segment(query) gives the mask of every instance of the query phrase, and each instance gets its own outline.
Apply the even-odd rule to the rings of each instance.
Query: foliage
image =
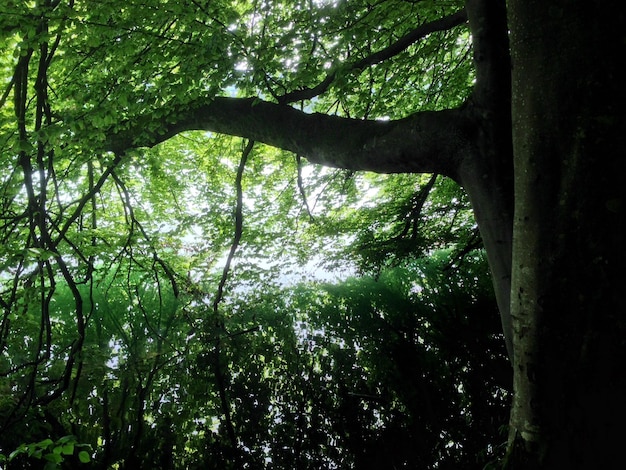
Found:
[[[471,91],[470,36],[464,24],[426,34],[394,53],[390,48],[420,25],[457,12],[462,2],[200,1],[66,1],[10,2],[0,8],[2,94],[0,98],[0,309],[0,450],[16,461],[30,455],[69,466],[68,457],[84,443],[92,447],[93,468],[362,468],[365,462],[393,462],[401,465],[478,467],[496,455],[510,387],[479,238],[465,195],[455,183],[440,176],[358,174],[313,166],[283,151],[258,144],[242,165],[243,140],[196,131],[180,134],[151,149],[115,154],[102,150],[104,141],[141,118],[147,132],[159,132],[198,100],[209,102],[217,96],[257,96],[311,110],[372,119],[400,118],[415,110],[458,106]],[[373,274],[338,282],[335,274]],[[320,284],[320,267],[335,283]],[[233,228],[243,219],[243,234],[239,240]],[[229,269],[222,269],[230,253],[237,253]]]
[[[68,457],[73,455],[76,449],[88,447],[87,445],[77,443],[75,436],[63,436],[55,442],[50,439],[46,439],[37,443],[27,444],[22,444],[10,454],[6,462],[10,462],[22,455],[28,456],[33,459],[38,459],[46,461],[44,470],[49,470],[58,468]],[[89,463],[91,459],[89,452],[85,450],[80,450],[77,454],[77,459],[82,463]]]
[[[238,460],[253,468],[362,468],[365,462],[451,466],[479,466],[495,456],[490,446],[506,419],[508,399],[508,364],[502,346],[497,315],[480,251],[465,260],[463,272],[450,269],[448,252],[380,274],[379,278],[352,278],[337,284],[306,284],[264,292],[241,293],[228,304],[225,329],[190,333],[186,316],[203,305],[178,305],[170,292],[157,293],[133,277],[108,281],[104,295],[94,293],[97,320],[88,329],[84,349],[88,352],[73,400],[62,399],[46,409],[32,410],[18,436],[33,432],[31,423],[52,424],[61,429],[75,429],[81,442],[95,443],[94,464],[170,468],[224,468]],[[224,380],[233,425],[237,433],[237,447],[232,446],[223,419],[219,380]],[[72,297],[67,288],[59,288],[56,302],[62,305]],[[221,379],[213,361],[220,361]],[[215,335],[221,335],[219,355]],[[137,291],[128,292],[127,279]]]

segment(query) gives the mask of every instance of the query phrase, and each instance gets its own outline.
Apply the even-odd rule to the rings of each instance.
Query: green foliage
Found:
[[[243,299],[236,309],[239,321],[254,319],[261,329],[253,335],[235,335],[227,344],[237,352],[231,352],[232,394],[239,398],[232,418],[238,422],[239,437],[250,452],[247,456],[258,463],[263,455],[258,447],[263,447],[273,463],[267,468],[283,468],[300,465],[304,468],[316,468],[336,465],[342,468],[361,468],[368,464],[404,466],[409,464],[427,468],[437,466],[472,466],[493,456],[486,443],[491,439],[505,440],[498,432],[507,417],[508,364],[502,346],[497,312],[486,281],[484,261],[478,252],[466,260],[467,272],[459,273],[447,268],[450,258],[449,253],[440,253],[439,260],[426,261],[383,273],[377,278],[356,278],[334,285],[302,285],[289,292],[259,294]],[[269,436],[259,443],[258,422]]]
[[[48,468],[90,461],[92,468],[358,468],[367,464],[470,468],[493,457],[506,407],[508,379],[488,277],[467,199],[456,183],[437,176],[360,174],[313,166],[283,151],[256,144],[242,174],[242,211],[237,215],[235,181],[244,143],[238,138],[200,132],[181,133],[152,148],[117,155],[101,151],[104,142],[134,122],[144,123],[142,132],[155,136],[191,108],[220,96],[249,96],[292,103],[304,109],[372,119],[399,118],[417,110],[457,106],[469,93],[473,78],[466,25],[426,35],[378,62],[372,60],[418,26],[458,11],[463,2],[408,1],[160,1],[90,2],[10,2],[0,8],[0,210],[0,449],[14,467],[30,458],[45,460]],[[234,223],[240,217],[244,228],[232,267],[223,275],[224,259],[234,241]],[[220,279],[227,281],[218,302]],[[374,277],[342,279],[356,273]]]
[[[86,450],[78,450],[90,447],[87,445],[78,443],[75,436],[68,435],[62,437],[55,441],[49,438],[36,443],[26,444],[22,444],[5,459],[6,463],[16,460],[23,456],[33,459],[41,460],[45,461],[44,470],[51,470],[59,468],[65,460],[76,453],[76,457],[80,463],[86,464],[91,461],[90,453]]]

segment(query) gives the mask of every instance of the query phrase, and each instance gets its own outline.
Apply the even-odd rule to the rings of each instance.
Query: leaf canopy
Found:
[[[357,173],[313,165],[298,154],[216,132],[177,128],[179,120],[221,98],[252,98],[251,107],[261,102],[383,124],[423,111],[459,107],[470,94],[475,76],[469,59],[471,44],[462,1],[376,1],[83,1],[11,1],[0,7],[0,106],[0,309],[0,452],[7,454],[35,442],[53,444],[71,433],[79,436],[44,456],[55,465],[74,452],[81,463],[162,468],[323,468],[360,466],[369,461],[430,466],[466,462],[479,452],[486,462],[496,454],[493,444],[508,388],[503,359],[480,241],[467,198],[456,183],[439,175]],[[478,425],[485,434],[468,435]],[[479,388],[476,377],[489,385]]]

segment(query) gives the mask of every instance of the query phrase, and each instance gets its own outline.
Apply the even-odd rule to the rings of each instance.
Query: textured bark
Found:
[[[513,72],[513,129],[515,176],[515,207],[512,296],[515,348],[514,381],[515,394],[511,418],[509,467],[522,469],[583,468],[614,468],[614,462],[622,460],[623,424],[626,418],[626,341],[626,326],[623,301],[625,253],[624,245],[626,168],[624,154],[626,143],[624,74],[612,48],[624,42],[625,6],[620,2],[598,2],[510,0],[509,7]]]
[[[510,65],[505,3],[480,0],[469,0],[466,7],[473,38],[476,84],[469,103],[477,128],[475,139],[476,151],[458,167],[459,180],[468,193],[486,250],[494,285],[496,298],[500,312],[508,354],[513,359],[512,330],[510,311],[511,259],[513,227],[513,167],[510,100],[511,96]]]
[[[362,120],[301,111],[287,105],[281,105],[255,99],[218,97],[183,111],[175,111],[160,125],[152,126],[157,131],[149,132],[153,118],[149,115],[143,120],[123,125],[126,131],[111,134],[106,144],[106,149],[116,153],[123,153],[132,148],[153,146],[183,131],[202,130],[244,137],[303,155],[311,162],[333,167],[388,173],[417,172],[438,173],[450,176],[455,174],[459,164],[473,146],[475,125],[464,108],[432,112],[417,113],[400,120],[392,121]]]

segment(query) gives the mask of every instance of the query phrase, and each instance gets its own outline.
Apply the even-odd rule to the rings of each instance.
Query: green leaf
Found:
[[[74,452],[74,447],[75,447],[74,443],[70,443],[72,442],[65,444],[61,447],[61,449],[63,454],[66,455],[72,455]]]
[[[26,444],[21,444],[20,446],[9,454],[9,460],[10,460],[14,459],[17,455],[28,452],[27,451],[27,447]]]
[[[81,463],[89,463],[91,460],[90,454],[88,452],[84,451],[80,451],[78,455],[78,457]]]

